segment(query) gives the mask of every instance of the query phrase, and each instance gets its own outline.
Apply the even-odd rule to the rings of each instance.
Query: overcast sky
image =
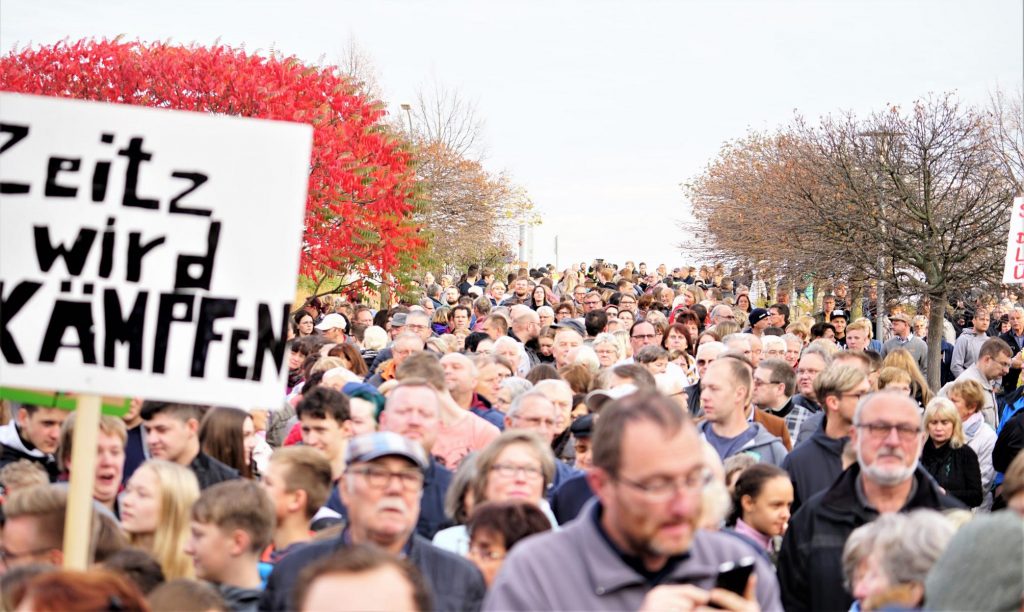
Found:
[[[865,114],[891,103],[906,103],[931,92],[956,91],[965,102],[984,104],[993,88],[1019,89],[1024,71],[1024,15],[1021,0],[975,1],[616,1],[419,2],[391,0],[356,2],[102,1],[0,0],[0,44],[4,48],[88,37],[125,35],[129,39],[211,43],[217,39],[252,50],[273,48],[312,62],[337,59],[351,38],[373,59],[388,106],[395,112],[423,86],[437,80],[474,102],[486,123],[484,135],[489,169],[506,171],[533,196],[544,221],[533,233],[533,263],[555,263],[554,236],[559,236],[559,265],[599,257],[618,262],[630,259],[673,266],[685,263],[674,246],[686,238],[676,226],[689,209],[679,184],[700,173],[725,141],[740,137],[749,129],[771,129],[790,120],[795,110],[809,117],[845,110]]]

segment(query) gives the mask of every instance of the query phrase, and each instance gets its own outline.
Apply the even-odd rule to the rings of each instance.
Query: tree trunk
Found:
[[[930,311],[928,325],[928,335],[927,339],[928,349],[927,363],[928,367],[927,377],[928,383],[932,390],[936,391],[940,388],[942,361],[941,347],[943,336],[943,323],[946,304],[948,300],[948,291],[943,291],[936,293],[929,293],[928,298],[930,302]]]

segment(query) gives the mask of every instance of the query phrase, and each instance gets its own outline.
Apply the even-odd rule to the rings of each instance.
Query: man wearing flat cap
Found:
[[[889,352],[902,348],[908,350],[916,362],[922,374],[927,377],[927,345],[924,340],[912,335],[911,328],[911,317],[901,312],[890,314],[889,318],[892,324],[893,337],[883,344],[881,355],[884,359]]]
[[[351,439],[346,454],[346,469],[338,485],[342,499],[348,509],[349,523],[338,538],[310,544],[295,551],[277,564],[269,578],[259,608],[263,610],[294,610],[293,592],[302,569],[311,563],[349,546],[368,543],[408,560],[419,569],[432,593],[434,608],[438,610],[476,610],[480,608],[485,591],[482,575],[468,560],[434,547],[429,541],[414,533],[419,513],[425,471],[429,465],[426,454],[418,443],[391,432],[375,432]]]

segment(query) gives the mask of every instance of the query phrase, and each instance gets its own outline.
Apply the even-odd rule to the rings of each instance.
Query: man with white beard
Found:
[[[856,407],[850,442],[856,450],[857,464],[844,471],[830,488],[810,497],[792,518],[781,548],[778,565],[778,573],[785,610],[848,610],[854,599],[844,588],[843,547],[850,533],[884,513],[905,512],[921,508],[940,510],[965,507],[958,500],[945,494],[917,462],[927,433],[923,428],[917,404],[909,397],[893,393],[879,392],[864,397]]]

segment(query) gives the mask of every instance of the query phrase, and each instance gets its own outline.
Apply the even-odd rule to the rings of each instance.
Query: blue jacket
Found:
[[[585,473],[581,473],[568,479],[553,491],[550,497],[550,503],[552,511],[559,525],[563,525],[575,519],[589,500],[594,497],[594,493],[588,484]]]

